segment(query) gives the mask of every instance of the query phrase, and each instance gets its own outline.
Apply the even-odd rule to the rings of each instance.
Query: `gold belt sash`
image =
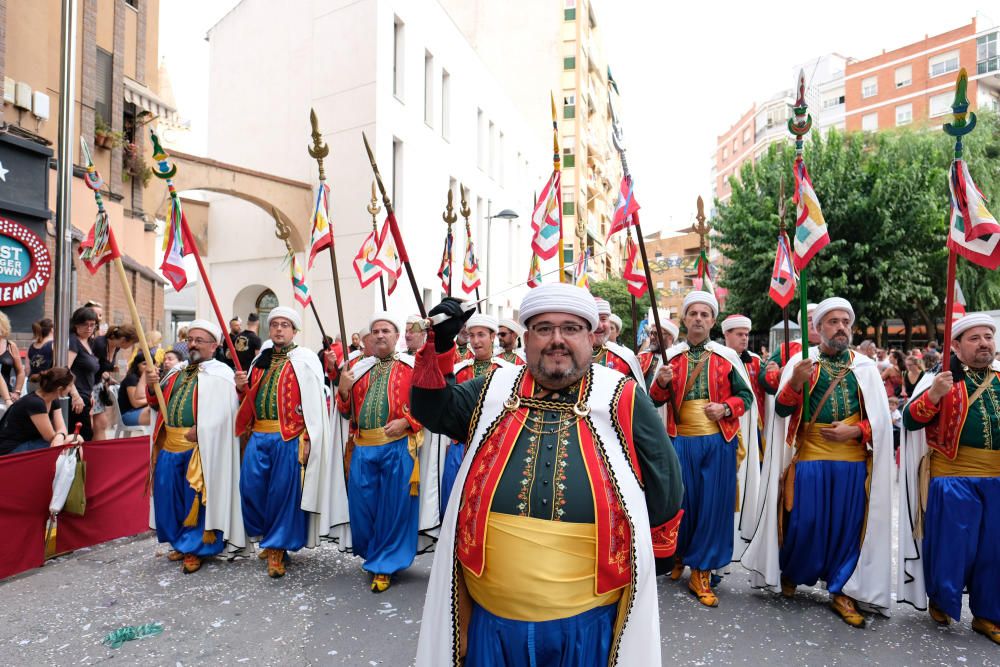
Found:
[[[280,433],[280,420],[268,420],[258,419],[254,421],[252,430],[261,433]]]
[[[378,446],[387,444],[394,441],[394,439],[387,437],[383,428],[376,428],[374,429],[359,429],[355,440],[355,444],[361,446]]]
[[[823,429],[830,427],[830,424],[814,423],[810,429],[803,431],[800,437],[797,456],[799,461],[831,461],[862,462],[866,461],[867,455],[866,449],[860,440],[837,442],[827,440],[822,434]],[[840,422],[851,426],[857,424],[861,421],[859,414],[855,413]]]
[[[464,579],[471,597],[490,613],[512,620],[538,622],[571,617],[597,607],[617,602],[622,597],[622,588],[603,595],[596,595],[596,525],[592,523],[568,523],[491,512],[488,516],[485,550],[485,566],[481,577],[477,577],[466,569]]]
[[[410,485],[410,496],[419,496],[419,483],[420,479],[419,460],[417,453],[423,439],[423,431],[419,434],[408,434],[408,450],[414,462],[414,467],[409,481]],[[386,436],[383,428],[369,429],[359,429],[353,444],[360,446],[378,446],[388,444],[397,440]]]
[[[710,420],[704,413],[704,408],[711,402],[705,399],[684,400],[681,405],[677,429],[678,435],[691,437],[696,436],[712,435],[720,432],[718,424]]]
[[[930,458],[930,477],[1000,477],[1000,450],[988,450],[959,445],[955,460],[950,460],[943,456],[933,453]]]
[[[193,450],[188,466],[185,477],[189,485],[196,493],[191,507],[183,522],[184,527],[193,527],[198,525],[198,518],[200,507],[207,504],[207,497],[204,480],[204,474],[200,452],[197,442],[189,442],[184,435],[189,431],[189,427],[179,427],[165,426],[163,448],[166,452],[181,453]],[[203,542],[210,544],[215,542],[215,531],[205,531],[203,535]]]

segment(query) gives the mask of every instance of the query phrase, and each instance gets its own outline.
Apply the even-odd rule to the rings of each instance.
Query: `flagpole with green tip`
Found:
[[[800,70],[798,82],[798,95],[793,111],[793,117],[788,120],[788,129],[795,138],[795,150],[796,160],[794,164],[796,169],[803,155],[804,145],[804,137],[811,128],[812,119],[808,112],[808,106],[805,100],[805,84],[804,71]],[[800,301],[800,321],[806,329],[801,338],[802,360],[809,359],[808,318],[808,282],[809,272],[808,265],[801,268],[799,281]],[[809,382],[803,384],[803,424],[811,419]],[[795,178],[796,187],[799,181]]]

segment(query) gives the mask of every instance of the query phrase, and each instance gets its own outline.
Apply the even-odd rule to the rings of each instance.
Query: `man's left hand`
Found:
[[[834,442],[846,442],[852,440],[860,440],[862,433],[861,427],[854,425],[847,425],[840,421],[834,421],[830,426],[821,429],[822,436],[827,439]]]
[[[388,422],[384,428],[384,432],[387,437],[395,440],[403,437],[408,429],[409,424],[406,419],[401,418]]]
[[[197,436],[197,427],[193,426],[186,431],[184,435],[185,439],[189,441],[194,443],[198,441]]]
[[[708,419],[714,422],[717,422],[725,416],[726,409],[726,405],[721,403],[710,403],[704,407],[704,413]]]

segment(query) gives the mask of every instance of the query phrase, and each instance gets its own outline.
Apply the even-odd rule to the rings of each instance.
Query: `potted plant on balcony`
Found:
[[[133,178],[139,179],[144,187],[147,185],[152,175],[152,171],[146,163],[141,151],[135,143],[125,143],[123,151],[123,163],[122,178],[123,182],[127,182]]]
[[[108,147],[106,142],[107,142],[108,135],[111,131],[101,115],[97,114],[95,118],[94,143],[97,147]]]

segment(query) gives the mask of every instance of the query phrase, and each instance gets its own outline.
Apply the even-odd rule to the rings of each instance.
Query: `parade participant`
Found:
[[[420,327],[412,326],[423,321],[419,314],[415,314],[407,317],[406,322],[406,326],[404,335],[407,354],[414,356],[426,341],[426,331]]]
[[[498,357],[507,362],[516,365],[525,365],[523,351],[518,348],[519,340],[524,335],[524,329],[520,324],[513,320],[508,318],[503,318],[499,320],[499,329],[497,334],[502,350]]]
[[[452,316],[436,326],[418,357],[413,386],[414,413],[433,429],[470,443],[444,519],[425,603],[417,656],[418,667],[450,665],[526,665],[623,666],[660,664],[659,616],[653,563],[654,553],[668,555],[674,542],[682,491],[677,459],[651,403],[633,380],[592,363],[593,333],[599,322],[594,301],[585,289],[555,282],[530,290],[520,307],[527,366],[498,368],[490,374],[457,385],[452,373],[454,338],[465,316],[458,300],[446,299],[430,313]]]
[[[718,314],[718,302],[711,293],[696,290],[689,293],[683,301],[681,316],[687,332],[685,341],[668,350],[669,364],[658,369],[650,394],[655,405],[668,405],[667,428],[681,463],[685,491],[683,507],[686,516],[681,524],[677,551],[670,577],[674,580],[680,579],[686,566],[692,568],[688,588],[704,606],[715,607],[719,602],[710,585],[711,572],[728,566],[734,554],[734,512],[745,506],[747,497],[756,498],[756,485],[748,477],[738,478],[738,471],[746,471],[745,459],[757,460],[756,439],[741,436],[742,416],[756,413],[754,398],[744,365],[733,351],[710,340],[709,336]]]
[[[329,412],[324,392],[324,376],[317,354],[292,342],[301,327],[301,316],[292,308],[280,306],[270,310],[268,317],[269,340],[263,344],[262,351],[247,370],[235,375],[236,387],[241,399],[236,424],[236,434],[249,437],[243,459],[240,488],[246,530],[252,541],[258,541],[267,562],[268,575],[273,578],[284,577],[287,552],[314,546],[331,525],[322,506],[331,485]]]
[[[455,363],[472,358],[473,354],[469,346],[469,337],[468,332],[464,327],[457,335],[456,340]]]
[[[610,304],[604,299],[596,297],[595,301],[599,315],[599,323],[593,332],[594,338],[593,363],[611,368],[636,380],[641,389],[645,392],[646,386],[638,359],[632,351],[616,343],[609,341],[608,337],[611,325],[610,321],[611,311]]]
[[[901,466],[905,474],[901,504],[898,599],[922,609],[926,607],[935,621],[943,626],[960,619],[963,591],[968,591],[973,630],[1000,644],[1000,570],[997,565],[1000,552],[1000,528],[995,515],[1000,502],[1000,362],[995,360],[995,320],[987,314],[973,313],[954,321],[952,325],[952,349],[956,355],[950,371],[925,376],[915,389],[915,397],[903,408],[904,442],[901,449]]]
[[[793,597],[797,585],[811,586],[821,579],[830,593],[832,609],[850,626],[863,627],[866,621],[857,606],[887,614],[890,601],[891,558],[890,549],[892,430],[886,396],[874,361],[849,349],[855,314],[849,301],[834,296],[819,303],[813,314],[814,327],[820,336],[820,346],[809,350],[809,359],[790,362],[783,372],[776,400],[772,445],[768,447],[763,476],[761,523],[742,562],[752,572],[751,585],[779,590],[787,597]],[[803,386],[809,381],[809,419],[803,418]]]
[[[213,358],[223,333],[218,325],[206,320],[194,320],[188,327],[188,361],[178,363],[161,379],[155,367],[146,369],[146,402],[156,413],[152,437],[152,517],[159,542],[169,542],[173,550],[167,555],[171,561],[182,560],[182,572],[192,573],[200,569],[203,559],[221,554],[227,541],[233,551],[243,548],[246,543],[240,500],[240,444],[234,433],[237,404],[233,371]],[[153,387],[160,382],[167,413],[161,415]]]
[[[721,326],[727,347],[733,350],[740,358],[746,368],[757,403],[758,417],[757,424],[758,434],[763,432],[763,418],[766,414],[765,405],[765,399],[766,393],[759,380],[762,363],[761,357],[749,350],[749,334],[752,328],[752,323],[749,317],[737,314],[733,314],[724,319]],[[763,452],[763,441],[761,441],[761,455]]]
[[[470,346],[474,355],[473,359],[463,361],[455,365],[454,370],[456,382],[461,383],[486,375],[495,368],[510,365],[498,357],[493,357],[494,342],[500,327],[496,318],[490,315],[474,314],[467,322],[465,327],[469,335]],[[465,443],[454,439],[449,443],[442,472],[441,491],[441,514],[444,514],[456,476],[461,465],[466,449]]]
[[[348,367],[352,368],[360,361],[365,358],[369,358],[374,356],[374,340],[370,328],[366,326],[361,329],[358,334],[361,342],[359,350],[351,352],[348,357]]]
[[[623,327],[622,319],[616,314],[612,313],[609,318],[610,326],[608,340],[612,342],[617,343]]]
[[[659,308],[659,316],[661,327],[657,336],[657,330],[651,308],[646,318],[647,326],[648,342],[647,349],[638,354],[639,364],[643,373],[647,390],[650,388],[662,361],[661,349],[666,350],[673,346],[679,334],[679,328],[669,319],[669,311]]]
[[[232,369],[235,369],[235,363],[231,356],[229,346],[223,342],[218,348],[216,354],[217,360],[223,363]],[[242,329],[242,322],[238,316],[235,316],[229,320],[229,330],[226,334],[235,347],[237,339]],[[246,366],[241,367],[246,368]]]
[[[767,362],[758,374],[758,385],[768,394],[773,396],[777,391],[782,371],[789,359],[794,359],[801,356],[802,345],[800,338],[789,341],[787,348],[783,343],[779,344],[777,350],[769,357]],[[819,335],[813,327],[813,312],[818,305],[810,302],[807,306],[807,314],[806,333],[810,346],[818,345],[820,340]]]
[[[364,559],[363,568],[372,575],[371,592],[380,594],[390,587],[392,575],[411,566],[418,549],[418,531],[420,527],[420,473],[427,474],[418,463],[419,450],[424,439],[423,427],[412,415],[410,407],[410,385],[413,368],[413,357],[395,353],[402,323],[389,313],[377,310],[370,319],[374,356],[362,360],[341,374],[337,396],[337,407],[341,415],[350,421],[352,449],[345,454],[350,460],[346,491],[348,502],[352,551]]]

